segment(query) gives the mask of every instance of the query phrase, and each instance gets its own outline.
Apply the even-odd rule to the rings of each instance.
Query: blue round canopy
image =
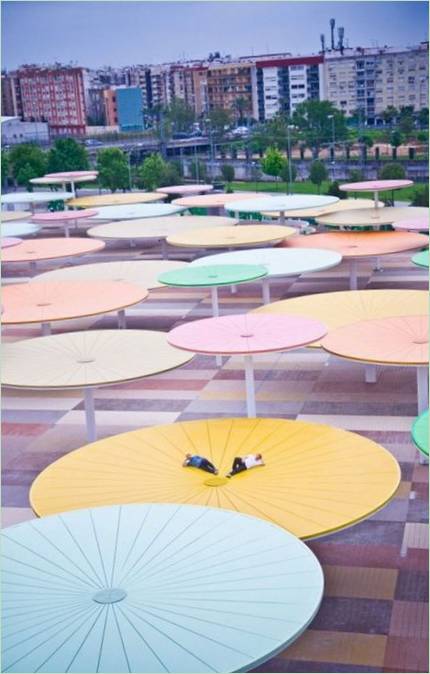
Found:
[[[133,504],[73,511],[23,523],[3,530],[2,608],[3,612],[3,672],[224,672],[245,671],[260,664],[287,646],[303,632],[317,612],[323,593],[323,575],[318,561],[305,544],[283,529],[268,522],[230,511],[197,506],[169,504]]]

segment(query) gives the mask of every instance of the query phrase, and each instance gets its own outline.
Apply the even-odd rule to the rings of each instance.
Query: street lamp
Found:
[[[289,177],[288,190],[288,194],[291,194],[292,176],[292,165],[291,158],[292,160],[291,149],[291,141],[290,130],[295,129],[295,125],[287,125],[287,137],[288,159],[288,171]]]
[[[332,127],[332,155],[333,159],[332,164],[335,164],[335,124],[334,115],[328,115],[328,119],[331,119]]]
[[[210,162],[211,170],[211,178],[213,178],[214,166],[214,151],[213,140],[211,118],[206,118],[205,121],[208,126],[209,133],[210,147],[210,154],[211,158]]]

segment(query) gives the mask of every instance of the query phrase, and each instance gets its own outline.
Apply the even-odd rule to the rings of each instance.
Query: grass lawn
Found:
[[[285,183],[265,182],[232,182],[233,191],[251,191],[274,192],[287,193],[287,186]],[[293,183],[292,190],[292,194],[326,194],[330,183],[329,181],[324,181],[319,192],[317,186],[308,180],[303,182],[297,182]],[[415,185],[410,187],[394,191],[395,201],[410,201],[413,197],[416,187]],[[362,192],[358,193],[348,193],[350,198],[369,198],[373,199],[373,193]],[[391,192],[386,195],[391,197]],[[383,193],[380,194],[383,198]]]

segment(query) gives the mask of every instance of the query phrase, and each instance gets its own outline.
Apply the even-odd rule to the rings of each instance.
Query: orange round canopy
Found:
[[[321,342],[324,349],[338,356],[355,360],[390,365],[421,366],[427,364],[429,360],[428,346],[428,315],[416,315],[414,316],[398,316],[360,322],[343,326],[329,333]]]
[[[3,324],[13,324],[50,322],[100,314],[119,310],[138,303],[147,297],[148,291],[130,283],[110,281],[53,281],[36,283],[7,285],[3,288],[2,301],[4,312],[2,316]]]
[[[290,237],[281,242],[278,246],[285,247],[320,248],[334,250],[341,253],[343,257],[368,257],[384,255],[423,248],[428,244],[428,236],[421,234],[399,231],[378,232],[331,232]]]

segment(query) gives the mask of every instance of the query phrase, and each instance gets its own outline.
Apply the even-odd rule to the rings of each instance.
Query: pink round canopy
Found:
[[[4,237],[0,239],[0,248],[6,248],[18,245],[22,242],[22,239],[15,237]]]
[[[212,318],[189,322],[174,329],[169,332],[168,340],[171,345],[190,351],[208,354],[249,354],[288,350],[312,343],[327,333],[325,325],[318,321],[306,317],[269,314],[242,314]]]
[[[350,183],[340,185],[340,189],[343,191],[366,191],[375,192],[398,189],[412,185],[414,181],[408,180],[376,180],[372,181],[366,181]]]
[[[174,194],[186,196],[187,195],[195,195],[209,192],[213,190],[213,185],[207,184],[188,184],[184,185],[178,185],[162,187],[156,189],[156,192],[167,194]]]
[[[392,223],[392,227],[396,230],[417,231],[419,232],[424,231],[429,231],[429,221],[428,217],[424,218],[416,217],[417,218],[408,218]]]
[[[50,173],[45,175],[44,177],[53,178],[58,178],[68,180],[73,180],[90,176],[97,176],[99,171],[91,170],[87,170],[85,171],[75,171]]]
[[[39,224],[72,221],[80,219],[90,218],[98,214],[98,210],[86,209],[81,210],[73,210],[38,213],[31,218],[31,221]]]
[[[18,245],[5,250],[2,256],[3,263],[22,262],[28,262],[66,257],[76,256],[99,251],[105,247],[105,243],[99,240],[80,237],[69,238],[56,238],[47,238],[24,241]]]

